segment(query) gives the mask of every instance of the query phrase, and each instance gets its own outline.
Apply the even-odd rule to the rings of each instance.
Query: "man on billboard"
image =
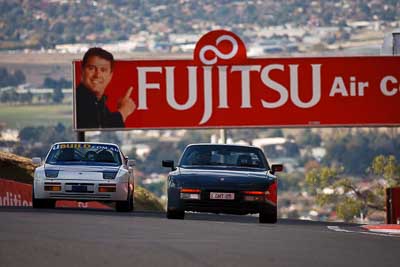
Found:
[[[136,105],[130,97],[133,89],[132,86],[128,89],[124,97],[118,102],[118,110],[112,113],[106,105],[107,98],[104,94],[105,89],[111,80],[113,74],[114,60],[113,56],[110,52],[98,47],[92,47],[85,54],[82,61],[82,79],[76,90],[77,128],[121,128],[125,127],[125,121],[128,116],[134,112]]]

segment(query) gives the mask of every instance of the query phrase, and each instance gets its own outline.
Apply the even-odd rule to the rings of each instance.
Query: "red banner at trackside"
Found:
[[[32,185],[18,182],[6,179],[0,179],[0,207],[3,206],[17,207],[20,206],[32,206]],[[93,202],[81,202],[65,200],[61,200],[56,202],[56,207],[68,207],[75,208],[73,207],[84,208],[112,209],[110,207],[101,203],[92,201]]]
[[[116,60],[112,73],[112,78],[104,91],[107,98],[106,105],[110,112],[117,112],[122,99],[127,96],[128,88],[134,87],[128,97],[135,103],[136,108],[125,120],[121,128],[130,129],[250,127],[364,126],[387,126],[400,124],[400,57],[391,56],[359,57],[275,58],[247,58],[245,45],[240,38],[231,32],[223,30],[208,32],[196,44],[193,60]],[[73,61],[74,73],[75,97],[74,114],[75,130],[90,130],[94,127],[76,126],[77,116],[83,116],[76,110],[76,90],[82,79],[82,61]]]
[[[32,206],[32,187],[31,185],[18,182],[0,178],[0,206]]]

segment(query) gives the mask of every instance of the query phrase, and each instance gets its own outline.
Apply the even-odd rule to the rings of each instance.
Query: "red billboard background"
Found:
[[[116,111],[118,101],[122,99],[129,87],[134,87],[131,97],[136,104],[136,110],[126,119],[125,129],[196,128],[241,127],[354,126],[380,126],[400,124],[400,57],[338,57],[296,58],[247,58],[245,46],[238,36],[231,32],[221,30],[208,33],[201,38],[196,46],[193,60],[116,60],[113,77],[105,92],[108,98],[107,105],[111,111]],[[81,80],[81,61],[73,61],[75,89]]]

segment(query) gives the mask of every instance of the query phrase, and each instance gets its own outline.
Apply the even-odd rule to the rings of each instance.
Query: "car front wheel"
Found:
[[[55,208],[55,204],[56,202],[55,200],[47,199],[39,199],[35,198],[34,189],[32,191],[32,207],[34,208],[43,209],[47,208],[50,209]]]

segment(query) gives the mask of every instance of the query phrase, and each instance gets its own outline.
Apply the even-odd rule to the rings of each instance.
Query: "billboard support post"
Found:
[[[77,141],[80,142],[84,142],[85,140],[85,132],[83,131],[77,131],[77,136],[76,134],[77,138]]]
[[[392,33],[393,39],[393,55],[400,55],[400,32],[394,32]]]
[[[386,223],[389,224],[399,224],[400,222],[400,187],[392,187],[390,188],[386,188]]]
[[[222,144],[226,144],[226,130],[224,129],[220,129],[220,139]]]

